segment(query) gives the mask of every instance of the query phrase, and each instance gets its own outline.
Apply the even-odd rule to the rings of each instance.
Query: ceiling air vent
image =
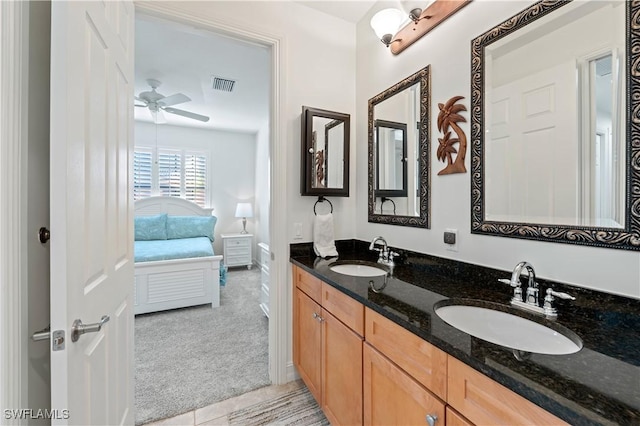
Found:
[[[213,89],[228,92],[232,92],[236,82],[237,81],[229,79],[213,76]]]

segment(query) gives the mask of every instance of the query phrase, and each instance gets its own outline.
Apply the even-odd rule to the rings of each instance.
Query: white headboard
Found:
[[[211,216],[214,208],[202,208],[193,202],[177,197],[160,197],[151,197],[142,199],[134,202],[134,212],[135,216],[149,216],[164,213],[171,215]]]

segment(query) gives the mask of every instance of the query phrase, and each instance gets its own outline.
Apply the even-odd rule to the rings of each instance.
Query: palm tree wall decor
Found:
[[[440,111],[437,120],[438,130],[443,133],[443,138],[438,138],[439,144],[437,151],[437,158],[441,161],[447,161],[447,166],[437,174],[442,175],[458,173],[466,173],[465,160],[467,145],[467,141],[466,136],[461,128],[456,124],[459,122],[466,122],[466,119],[458,113],[467,110],[465,105],[455,103],[465,97],[460,96],[454,96],[444,104],[440,103],[438,105]],[[454,131],[457,137],[451,137],[451,133],[450,128]],[[458,150],[453,146],[459,142]],[[453,160],[453,155],[455,155],[455,160]]]

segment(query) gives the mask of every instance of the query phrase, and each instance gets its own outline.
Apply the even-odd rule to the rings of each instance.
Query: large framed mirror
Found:
[[[430,188],[429,169],[430,67],[427,66],[372,98],[368,101],[368,218],[369,222],[429,228],[429,192]]]
[[[544,1],[538,2],[483,34],[472,41],[472,122],[471,195],[472,233],[640,251],[640,76],[638,72],[640,33],[640,1],[603,1]]]
[[[349,196],[349,150],[350,128],[350,115],[342,113],[303,106],[301,119],[302,123],[301,194],[312,196]]]

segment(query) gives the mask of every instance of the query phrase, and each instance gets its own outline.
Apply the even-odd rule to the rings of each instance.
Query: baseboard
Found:
[[[286,380],[287,382],[294,381],[300,379],[300,377],[295,368],[292,362],[287,363],[286,372]]]

